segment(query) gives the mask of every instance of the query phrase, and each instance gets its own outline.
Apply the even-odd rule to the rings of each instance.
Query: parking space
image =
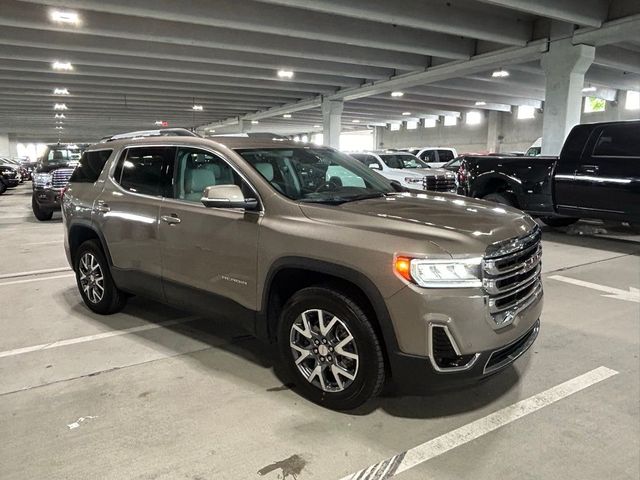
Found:
[[[0,421],[2,434],[0,472],[1,479],[49,478],[162,479],[339,479],[373,466],[357,478],[389,478],[395,471],[398,479],[600,478],[637,479],[640,475],[638,456],[640,308],[640,240],[623,229],[597,234],[581,223],[584,232],[543,230],[545,304],[540,335],[532,350],[505,371],[474,386],[422,396],[399,396],[389,392],[353,412],[341,413],[324,409],[302,398],[282,378],[274,351],[227,321],[197,317],[136,297],[122,313],[104,317],[89,312],[82,302],[64,256],[60,219],[37,223],[30,213],[29,187],[21,186],[2,198],[0,205],[0,244],[5,262],[0,267],[0,329]]]

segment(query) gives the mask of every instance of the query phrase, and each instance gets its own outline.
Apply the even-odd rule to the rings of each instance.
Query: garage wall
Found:
[[[10,145],[9,136],[5,134],[0,134],[0,157],[10,157]]]
[[[487,151],[487,112],[484,116],[481,125],[471,126],[464,124],[461,119],[456,126],[445,127],[440,120],[435,128],[427,128],[419,127],[415,130],[409,130],[403,125],[400,131],[392,131],[388,128],[378,127],[377,136],[378,141],[377,148],[393,148],[429,146],[448,146],[455,147],[459,153],[468,152],[482,153]],[[498,112],[498,133],[501,152],[516,151],[525,151],[538,138],[542,136],[542,128],[543,112],[536,111],[534,119],[517,120],[516,113]],[[581,119],[582,123],[639,119],[640,111],[626,110],[622,103],[607,102],[606,110],[602,112],[590,113],[583,113]]]

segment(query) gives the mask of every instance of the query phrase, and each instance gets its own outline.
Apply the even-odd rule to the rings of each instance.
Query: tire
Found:
[[[384,383],[385,375],[384,362],[381,345],[370,320],[358,304],[348,297],[330,287],[309,287],[296,292],[285,305],[281,314],[278,329],[278,346],[287,372],[301,394],[313,402],[334,410],[348,410],[356,408],[380,393]],[[318,311],[322,312],[323,324],[327,330],[321,331]],[[334,371],[347,372],[344,375]],[[294,343],[299,349],[292,348]],[[353,341],[347,341],[350,335]]]
[[[571,225],[575,223],[580,219],[576,218],[572,218],[552,217],[541,217],[541,221],[547,225],[554,228],[561,227],[565,227]]]
[[[74,269],[76,276],[77,285],[84,302],[89,309],[98,314],[107,315],[120,311],[126,304],[127,296],[116,287],[110,272],[108,263],[100,245],[96,240],[88,240],[80,245],[74,259]]]
[[[36,218],[40,221],[46,221],[51,220],[53,215],[53,211],[41,209],[38,204],[34,196],[32,196],[32,210]]]
[[[4,182],[0,181],[0,195],[2,195],[7,189],[6,183],[5,185]]]
[[[482,199],[509,206],[514,207],[518,207],[516,196],[512,193],[508,192],[502,192],[500,193],[491,193],[486,195],[482,197]]]

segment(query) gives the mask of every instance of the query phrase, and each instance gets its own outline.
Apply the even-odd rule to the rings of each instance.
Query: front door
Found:
[[[203,191],[207,186],[233,184],[241,187],[246,197],[257,197],[256,193],[222,155],[192,147],[179,147],[175,167],[172,198],[165,198],[160,209],[159,236],[162,247],[162,275],[165,294],[171,303],[233,318],[240,314],[252,312],[257,308],[257,256],[258,234],[262,212],[246,212],[242,209],[224,208],[207,208],[201,202]]]

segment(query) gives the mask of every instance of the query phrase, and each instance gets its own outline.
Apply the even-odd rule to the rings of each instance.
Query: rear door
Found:
[[[438,151],[437,149],[438,157],[438,162],[443,163],[447,163],[455,158],[454,154],[451,150],[447,149],[439,149]]]
[[[629,123],[604,126],[596,137],[590,142],[576,170],[575,179],[576,185],[583,194],[577,201],[578,208],[586,210],[594,210],[607,217],[611,215],[615,218],[619,216],[626,218],[640,219],[640,123]]]
[[[160,243],[158,237],[159,214],[163,196],[170,190],[173,165],[176,151],[175,147],[157,146],[139,146],[126,149],[121,153],[118,161],[106,182],[104,189],[93,205],[94,212],[93,217],[104,237],[109,250],[116,283],[122,288],[133,290],[156,297],[162,297]]]

